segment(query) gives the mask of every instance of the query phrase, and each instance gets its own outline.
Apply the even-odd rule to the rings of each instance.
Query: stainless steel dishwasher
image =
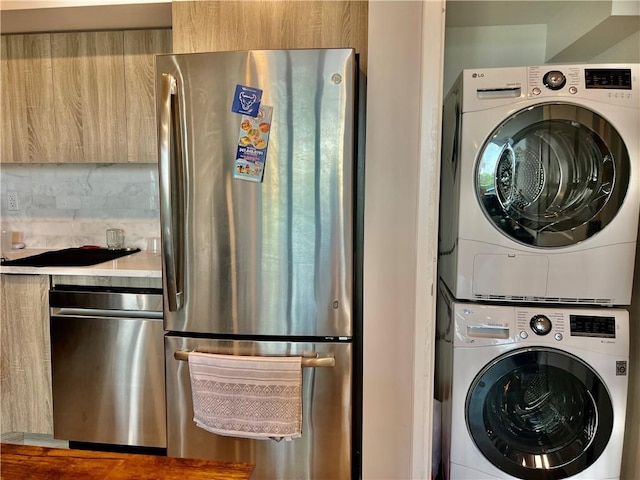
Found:
[[[50,317],[54,438],[67,440],[81,448],[85,442],[107,449],[166,449],[166,423],[162,305],[162,290],[150,288],[106,287],[63,285],[56,285],[50,292]]]

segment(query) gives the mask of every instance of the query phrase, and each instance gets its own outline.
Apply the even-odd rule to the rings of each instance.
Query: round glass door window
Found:
[[[466,399],[466,422],[473,440],[484,456],[496,467],[514,477],[529,480],[552,480],[570,477],[586,469],[600,457],[610,438],[613,426],[613,408],[607,389],[597,374],[579,358],[558,350],[542,348],[531,348],[511,352],[499,357],[480,372],[472,384]]]
[[[562,247],[578,243],[601,231],[616,215],[623,203],[629,185],[630,165],[629,154],[620,136],[611,124],[593,111],[577,105],[549,103],[527,108],[514,114],[495,129],[481,149],[476,170],[476,190],[479,201],[488,219],[504,234],[522,244],[546,248]]]

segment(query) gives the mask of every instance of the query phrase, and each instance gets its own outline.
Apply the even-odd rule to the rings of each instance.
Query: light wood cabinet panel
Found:
[[[154,94],[155,80],[154,55],[171,52],[171,29],[166,29],[101,32],[82,32],[2,36],[2,145],[0,162],[112,163],[127,162],[157,162],[157,139]]]
[[[157,162],[157,134],[154,91],[155,85],[155,68],[154,55],[171,52],[171,29],[159,29],[157,30],[137,30],[124,32],[124,53],[127,123],[128,162],[143,162],[152,163]]]
[[[77,33],[52,33],[52,61],[54,92],[54,106],[59,127],[58,132],[58,158],[60,162],[114,163],[127,161],[125,98],[123,51],[123,32],[81,32]]]
[[[49,275],[14,275],[2,274],[0,278],[0,327],[1,341],[0,358],[1,387],[0,395],[2,432],[21,432],[49,434],[53,432],[49,318],[49,303],[48,299]]]
[[[2,136],[0,161],[7,163],[14,162],[56,162],[56,123],[53,108],[53,93],[50,34],[32,34],[30,35],[2,35],[1,40],[1,53],[0,104]]]
[[[174,1],[172,5],[173,29],[173,49],[174,53],[259,49],[322,48],[353,47],[360,56],[360,68],[366,73],[367,59],[368,1],[300,1],[296,0],[202,1]]]

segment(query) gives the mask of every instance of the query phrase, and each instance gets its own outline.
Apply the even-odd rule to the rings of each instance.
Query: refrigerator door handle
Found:
[[[160,212],[162,219],[162,231],[164,262],[164,272],[166,279],[167,299],[169,311],[177,311],[183,306],[183,274],[180,261],[182,260],[182,235],[181,216],[183,201],[183,179],[182,170],[184,149],[178,95],[178,85],[175,77],[168,74],[162,74],[159,119],[159,168]]]

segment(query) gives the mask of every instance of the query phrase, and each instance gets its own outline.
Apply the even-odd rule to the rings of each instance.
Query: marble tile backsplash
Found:
[[[0,222],[3,230],[19,231],[27,248],[56,248],[75,247],[89,244],[106,246],[106,228],[122,228],[125,232],[125,245],[146,249],[146,238],[160,236],[157,165],[151,164],[21,164],[17,165],[3,165],[0,169]],[[16,192],[18,210],[9,210],[8,192]]]

